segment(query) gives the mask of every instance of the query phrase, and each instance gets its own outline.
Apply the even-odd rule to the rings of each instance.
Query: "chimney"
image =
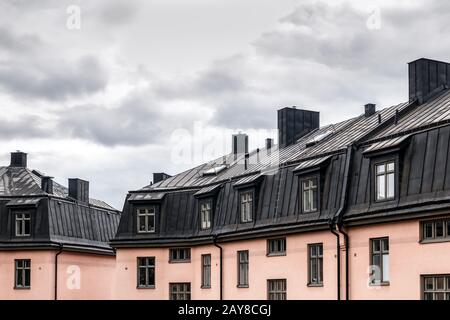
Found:
[[[372,103],[369,103],[364,106],[365,107],[364,111],[365,109],[365,117],[369,117],[373,115],[374,113],[375,115],[376,109],[376,105]]]
[[[41,179],[41,189],[45,192],[49,194],[53,194],[53,177],[47,176],[42,176]]]
[[[232,137],[232,151],[234,155],[235,160],[239,154],[247,154],[248,152],[248,135],[246,134],[239,133],[237,134],[233,134]]]
[[[436,89],[445,85],[450,85],[450,63],[422,58],[408,63],[409,83],[409,100],[418,99],[419,103],[425,102],[430,94]]]
[[[266,149],[268,150],[272,148],[273,144],[273,140],[272,138],[268,138],[264,141],[266,142],[265,145]]]
[[[89,204],[89,182],[81,179],[75,178],[68,180],[69,186],[69,197],[70,197],[76,200],[81,203],[88,204]]]
[[[11,153],[11,162],[10,167],[17,167],[26,168],[27,166],[27,153],[17,151]]]
[[[285,147],[293,144],[300,138],[310,132],[314,130],[319,128],[319,112],[312,111],[299,109],[295,107],[289,108],[288,107],[278,110],[278,123],[279,145],[281,147]]]
[[[153,183],[157,183],[171,177],[171,176],[165,173],[153,173]]]

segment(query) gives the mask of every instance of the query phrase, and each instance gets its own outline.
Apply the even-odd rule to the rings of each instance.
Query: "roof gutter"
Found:
[[[349,185],[351,163],[353,150],[353,146],[349,145],[347,148],[345,168],[344,175],[344,179],[341,196],[340,206],[338,210],[330,221],[330,231],[336,236],[337,240],[337,288],[338,292],[337,295],[337,299],[340,300],[341,270],[341,259],[340,236],[339,232],[344,235],[345,259],[345,299],[349,301],[349,235],[342,230],[343,219],[343,215],[345,211],[347,203],[347,197]],[[337,227],[339,233],[335,231]]]

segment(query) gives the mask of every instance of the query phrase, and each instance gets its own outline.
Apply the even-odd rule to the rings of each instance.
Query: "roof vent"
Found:
[[[365,107],[364,111],[365,109],[365,117],[369,117],[373,115],[374,113],[375,115],[376,109],[376,105],[372,103],[369,103],[364,106]]]
[[[17,167],[26,168],[27,166],[27,153],[21,152],[22,151],[11,152],[11,160],[10,167]]]
[[[236,160],[238,155],[244,154],[248,153],[248,135],[246,134],[239,133],[237,134],[233,134],[232,137],[232,150],[235,160]]]
[[[266,141],[265,146],[267,150],[271,149],[274,143],[273,139],[271,138],[267,138],[265,141],[265,143]]]

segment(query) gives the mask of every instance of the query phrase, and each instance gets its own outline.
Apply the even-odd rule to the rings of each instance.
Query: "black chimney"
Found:
[[[53,194],[53,177],[47,176],[42,176],[41,179],[41,189],[45,192],[49,194]]]
[[[75,178],[68,180],[69,184],[69,197],[70,197],[76,200],[81,203],[88,204],[89,204],[89,182],[81,179]]]
[[[298,109],[294,107],[290,108],[287,107],[282,109],[278,110],[278,125],[279,143],[280,147],[285,147],[295,143],[298,139],[305,135],[313,130],[318,129],[320,124],[319,121],[319,112],[312,111],[306,110]]]
[[[233,134],[232,137],[232,151],[236,160],[238,154],[247,154],[248,152],[248,135],[246,134],[239,133],[237,134]]]
[[[445,85],[450,85],[450,63],[422,58],[417,60],[413,61],[408,64],[409,80],[409,100],[418,99],[419,103],[425,102],[430,94],[436,89]]]
[[[11,153],[11,162],[10,167],[19,167],[26,168],[27,166],[27,153],[17,151]]]
[[[153,173],[153,183],[156,183],[164,180],[171,177],[171,176],[165,173]]]
[[[376,105],[372,103],[369,103],[364,106],[365,108],[365,117],[369,117],[373,115],[374,113],[375,115],[376,109]]]

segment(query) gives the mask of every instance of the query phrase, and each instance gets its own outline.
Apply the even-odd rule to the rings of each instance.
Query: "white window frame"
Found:
[[[207,230],[211,228],[211,222],[212,202],[210,201],[202,201],[200,204],[200,226],[201,230]]]
[[[374,167],[375,181],[375,197],[376,201],[387,201],[395,199],[396,195],[396,169],[397,165],[395,160],[390,160],[383,162],[375,163]],[[392,191],[389,187],[389,179],[391,178],[393,179]],[[391,164],[393,167],[392,169],[388,169]],[[379,173],[379,168],[382,169]],[[380,190],[382,192],[382,196],[381,194]]]
[[[140,233],[154,233],[156,228],[156,209],[155,205],[147,208],[138,208],[137,211],[137,232]],[[143,217],[144,219],[144,228],[142,231],[141,226],[141,219],[139,219]],[[153,227],[150,226],[150,222],[152,218],[153,220]]]
[[[253,192],[251,191],[247,191],[240,193],[240,215],[241,223],[245,223],[254,221],[253,220],[253,203],[254,199]]]
[[[311,177],[307,178],[301,180],[302,199],[303,209],[302,211],[305,213],[316,212],[318,209],[319,196],[318,189],[318,177]],[[316,198],[313,196],[316,192]]]
[[[27,237],[31,235],[31,215],[30,213],[22,212],[18,212],[20,213],[15,213],[15,235],[18,237]],[[27,222],[29,226],[29,233],[26,233],[26,226]]]

